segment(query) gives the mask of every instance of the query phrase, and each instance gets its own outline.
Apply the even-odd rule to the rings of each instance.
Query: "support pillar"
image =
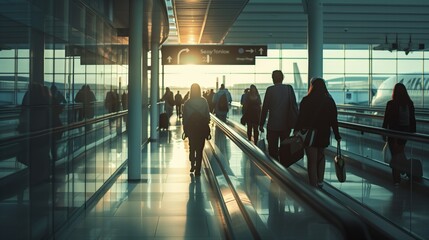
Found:
[[[129,102],[128,119],[129,123],[128,140],[128,180],[135,181],[141,179],[141,160],[142,152],[141,148],[142,140],[142,94],[141,89],[142,76],[143,24],[143,1],[137,0],[130,0],[130,27],[129,50]]]
[[[44,85],[44,59],[45,39],[44,30],[45,32],[44,23],[44,14],[43,9],[39,9],[37,6],[32,6],[31,17],[30,42],[30,82],[37,83]]]
[[[159,94],[159,50],[160,28],[160,24],[159,15],[158,11],[153,12],[152,27],[151,52],[151,118],[150,116],[151,122],[151,128],[150,133],[151,131],[150,140],[153,141],[157,141],[159,137],[158,129],[159,119],[159,110],[157,105],[159,97],[158,92]]]
[[[310,85],[310,79],[313,77],[323,77],[323,5],[322,0],[308,0],[307,3],[308,15],[308,35],[307,39],[308,49],[308,88]]]

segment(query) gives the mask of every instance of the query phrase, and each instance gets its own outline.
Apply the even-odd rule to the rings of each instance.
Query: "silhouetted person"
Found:
[[[165,92],[161,100],[165,101],[165,107],[164,105],[165,111],[167,114],[169,119],[171,117],[173,113],[173,109],[175,104],[173,93],[170,89],[171,88],[167,87]]]
[[[311,84],[307,95],[301,100],[295,131],[298,131],[302,129],[315,129],[316,131],[314,142],[311,146],[306,146],[305,151],[307,156],[308,164],[307,168],[310,186],[323,186],[324,175],[325,171],[325,159],[324,150],[330,143],[331,127],[334,133],[335,139],[339,142],[341,139],[338,128],[337,114],[337,110],[335,102],[331,97],[326,87],[325,82],[322,78],[312,78],[310,84]]]
[[[63,126],[60,116],[60,115],[63,111],[65,106],[66,100],[63,94],[57,89],[56,85],[53,84],[50,89],[50,91],[52,99],[52,125],[54,128],[58,128]],[[53,129],[51,154],[54,162],[57,160],[57,141],[61,139],[63,134],[63,131],[58,129]]]
[[[255,85],[252,84],[244,99],[243,103],[243,119],[247,126],[247,137],[250,142],[252,139],[252,131],[253,133],[253,141],[256,145],[259,137],[259,131],[258,129],[261,112],[261,99],[258,91]]]
[[[128,92],[126,91],[125,90],[121,96],[121,101],[123,110],[127,110],[128,108]],[[128,115],[125,115],[124,118],[124,120],[126,124],[126,128],[128,129]]]
[[[78,116],[79,121],[81,121],[86,119],[90,119],[94,117],[94,104],[96,100],[95,94],[94,94],[89,85],[86,84],[82,86],[82,87],[76,95],[75,100],[76,103],[81,103],[82,105],[79,112],[79,118]],[[91,130],[92,128],[92,124],[88,124],[86,128],[87,130]]]
[[[47,131],[42,134],[37,134],[41,131],[47,130],[51,127],[51,96],[48,88],[38,83],[30,83],[28,89],[23,98],[18,128],[19,132],[25,134],[29,134],[25,142],[22,143],[22,147],[18,156],[18,161],[28,166],[29,172],[29,209],[31,209],[29,216],[31,225],[34,226],[37,224],[39,230],[35,232],[35,238],[42,239],[46,238],[48,233],[48,222],[50,214],[49,208],[50,188],[49,184],[52,166],[50,159],[50,133]]]
[[[387,103],[382,127],[387,129],[399,131],[410,132],[416,132],[416,127],[415,110],[413,102],[409,96],[405,86],[401,83],[397,83],[394,87],[391,101],[390,99]],[[397,165],[403,165],[405,160],[405,152],[404,154],[405,147],[407,140],[389,137],[388,136],[387,140],[392,157],[392,161],[389,163],[392,168],[392,175],[395,186],[399,184],[401,179],[400,176],[401,170],[394,166]],[[403,154],[403,158],[397,156],[400,154]]]
[[[213,98],[215,94],[213,89],[210,89],[210,91],[207,96],[207,101],[209,105],[210,114],[211,113],[215,112],[214,111],[214,109]]]
[[[283,73],[279,70],[272,71],[272,78],[274,85],[267,87],[261,112],[261,116],[259,126],[260,131],[263,132],[266,119],[268,114],[267,133],[268,151],[270,156],[278,160],[279,143],[288,137],[295,123],[291,116],[293,112],[297,113],[297,107],[295,94],[292,86],[290,85],[282,84],[284,77]]]
[[[242,106],[242,114],[244,114],[245,108],[244,110],[244,106],[246,99],[248,92],[249,94],[250,89],[248,88],[246,88],[241,96],[240,103]]]
[[[175,100],[176,114],[178,118],[182,117],[182,103],[183,99],[182,96],[178,90],[177,93],[175,96]]]
[[[107,113],[111,113],[119,111],[120,107],[120,102],[119,95],[117,91],[117,89],[113,90],[112,90],[106,93],[105,104],[106,110],[109,112]]]
[[[108,113],[112,113],[117,112],[120,110],[120,98],[116,88],[115,90],[111,90],[108,92],[106,94],[105,103],[104,101],[105,107]],[[109,123],[111,128],[116,122],[116,118],[109,118]]]
[[[185,134],[189,139],[189,159],[191,163],[191,167],[190,172],[195,172],[195,176],[200,176],[201,172],[202,154],[206,138],[210,135],[210,129],[208,125],[210,120],[208,104],[205,98],[201,97],[201,90],[198,84],[194,83],[191,87],[190,94],[190,98],[185,102],[183,110],[183,125]]]
[[[188,91],[183,98],[183,101],[181,102],[185,103],[189,98],[189,96],[190,92]]]
[[[229,106],[232,102],[232,98],[230,92],[226,89],[224,84],[221,84],[221,86],[217,93],[214,94],[213,99],[213,103],[215,107],[215,109],[214,109],[216,117],[225,122],[226,122],[227,115],[229,110]]]

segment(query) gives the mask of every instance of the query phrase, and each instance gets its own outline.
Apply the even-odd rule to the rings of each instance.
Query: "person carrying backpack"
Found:
[[[189,138],[189,159],[191,163],[191,167],[190,172],[194,172],[195,176],[200,176],[201,174],[202,154],[205,142],[205,139],[210,139],[210,132],[209,123],[210,119],[208,103],[207,103],[206,99],[201,96],[201,90],[198,84],[194,83],[191,87],[190,96],[189,100],[186,101],[183,108],[183,124],[184,132],[185,136]]]
[[[221,84],[221,86],[219,90],[213,97],[213,103],[215,107],[215,109],[214,109],[216,117],[225,122],[226,122],[226,120],[227,114],[229,110],[229,106],[232,102],[232,98],[230,92],[226,89],[224,84]]]

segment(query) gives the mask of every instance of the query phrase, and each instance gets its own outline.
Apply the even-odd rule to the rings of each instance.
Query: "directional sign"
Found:
[[[167,65],[197,64],[204,65],[255,65],[255,56],[267,56],[267,45],[247,45],[243,46],[221,45],[164,45],[162,48],[162,64]]]

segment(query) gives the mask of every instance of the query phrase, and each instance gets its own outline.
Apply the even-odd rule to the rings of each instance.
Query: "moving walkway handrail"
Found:
[[[350,129],[363,132],[376,134],[389,137],[398,138],[425,143],[429,143],[429,135],[427,134],[415,133],[406,132],[391,130],[379,127],[370,126],[361,124],[345,122],[343,121],[339,121],[339,127]]]
[[[0,146],[11,144],[10,143],[23,141],[29,138],[33,138],[42,136],[58,132],[68,131],[73,129],[77,129],[83,127],[88,124],[92,124],[104,121],[112,118],[116,118],[124,116],[128,114],[128,110],[125,110],[117,112],[108,114],[102,116],[73,123],[53,128],[49,128],[38,131],[34,131],[26,133],[23,133],[18,135],[0,139]]]
[[[377,119],[382,120],[384,119],[384,115],[375,115],[367,113],[354,112],[342,111],[340,111],[342,110],[338,111],[338,115],[345,115],[359,117],[363,117],[369,119]],[[421,123],[426,124],[428,124],[429,123],[429,119],[419,118],[416,119],[417,124]]]
[[[301,180],[291,174],[287,171],[280,171],[276,164],[264,153],[241,136],[224,123],[213,117],[211,119],[222,132],[231,140],[247,155],[251,156],[251,159],[255,165],[281,185],[290,189],[298,195],[310,206],[341,230],[346,239],[370,239],[369,231],[362,221],[350,212],[344,207],[339,205],[330,198],[321,192],[316,190],[308,185],[301,182]]]
[[[337,107],[337,109],[349,110],[357,111],[361,111],[380,112],[385,112],[385,107],[379,106],[366,106],[356,105],[338,104]],[[429,110],[426,108],[415,108],[415,111],[416,115],[423,115],[428,116],[429,114]]]

